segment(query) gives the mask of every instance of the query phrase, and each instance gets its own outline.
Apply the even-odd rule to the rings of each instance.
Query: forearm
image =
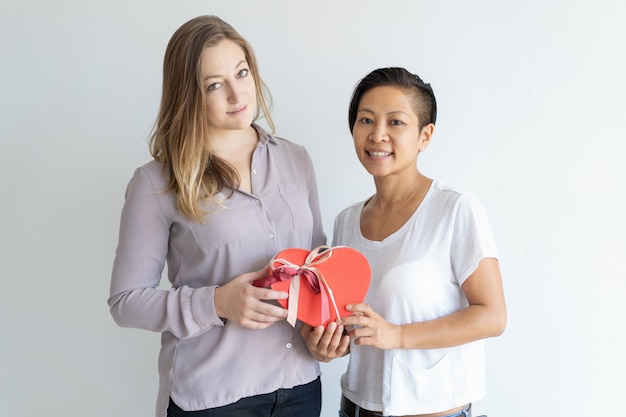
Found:
[[[168,331],[180,339],[187,339],[204,333],[215,326],[223,326],[222,322],[215,311],[213,300],[214,287],[204,287],[195,289],[188,287],[183,287],[167,291],[154,288],[146,288],[131,290],[112,296],[109,300],[111,314],[118,325],[158,332]]]
[[[506,315],[493,309],[480,305],[472,305],[446,316],[433,320],[408,324],[399,326],[400,335],[398,348],[405,349],[430,349],[450,347],[468,343],[485,338],[499,336],[504,330],[506,319]]]

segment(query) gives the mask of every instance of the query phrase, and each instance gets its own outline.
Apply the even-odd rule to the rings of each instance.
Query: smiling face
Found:
[[[356,153],[360,161],[370,174],[376,177],[383,177],[389,175],[402,175],[415,173],[418,154],[427,148],[435,126],[429,123],[420,130],[418,117],[415,110],[415,105],[409,96],[402,89],[392,86],[379,86],[371,89],[364,93],[357,107],[356,119],[353,128],[353,136]]]
[[[210,135],[218,135],[224,131],[241,130],[250,126],[254,118],[256,103],[256,93],[254,77],[252,75],[243,49],[235,42],[225,39],[213,46],[207,47],[203,50],[200,60],[202,86]]]

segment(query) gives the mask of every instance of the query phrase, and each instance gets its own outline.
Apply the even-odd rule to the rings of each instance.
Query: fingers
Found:
[[[249,317],[245,317],[238,321],[241,326],[252,329],[264,329],[269,327],[276,322],[284,319],[284,317],[280,317],[269,315],[254,313]]]
[[[242,274],[238,276],[225,285],[215,288],[215,304],[218,315],[248,328],[257,329],[265,328],[277,321],[283,320],[287,315],[287,310],[276,304],[263,301],[284,299],[288,298],[288,293],[265,288],[259,288],[252,285],[252,281],[266,275],[267,267],[258,271]]]
[[[241,282],[250,283],[250,284],[254,281],[258,279],[263,278],[267,276],[269,271],[269,269],[267,266],[263,268],[256,271],[251,272],[242,274],[234,278],[233,281],[237,281]]]
[[[261,288],[253,286],[249,290],[251,291],[250,295],[255,298],[259,300],[279,300],[288,298],[288,293],[284,291],[280,291],[274,290],[270,288]],[[260,278],[266,277],[269,271],[269,267],[267,266],[259,270],[252,272],[243,274],[234,279],[245,283],[250,284],[254,281]]]
[[[231,321],[234,321],[244,327],[252,329],[263,329],[268,327],[274,323],[285,319],[287,315],[287,310],[277,306],[274,306],[264,302],[258,301],[258,306],[245,307],[240,309],[238,317]]]
[[[371,346],[380,349],[392,349],[401,348],[403,345],[402,335],[403,329],[401,325],[395,325],[388,322],[378,314],[372,317],[360,316],[354,316],[350,318],[356,325],[347,333],[357,346]]]
[[[367,304],[348,304],[346,307],[347,310],[352,312],[353,314],[350,316],[342,318],[342,323],[346,328],[350,328],[352,326],[359,326],[363,327],[368,325],[369,319],[375,318],[379,315]]]
[[[330,349],[334,351],[334,357],[341,357],[349,352],[350,342],[350,338],[346,332],[344,325],[339,325],[336,330],[331,341],[330,340],[329,345]]]
[[[308,324],[304,323],[301,324],[300,331],[301,335],[306,342],[310,334],[313,329],[313,327]]]
[[[283,291],[279,291],[271,289],[254,287],[255,291],[255,298],[262,300],[280,300],[287,299],[289,295],[288,292]]]
[[[372,308],[368,304],[362,303],[356,303],[354,304],[350,304],[346,305],[346,309],[354,314],[362,314],[367,316],[371,316],[375,314],[376,314]]]
[[[250,311],[250,318],[257,319],[260,321],[264,321],[262,316],[266,316],[265,320],[271,319],[273,321],[277,321],[286,318],[288,311],[284,308],[278,305],[265,302],[255,297],[249,301],[249,305],[247,305],[247,310]],[[276,299],[278,298],[262,298],[267,300]]]
[[[241,313],[244,317],[243,318],[253,321],[264,323],[272,323],[283,319],[287,317],[287,310],[279,305],[262,301],[265,300],[275,300],[287,298],[288,294],[282,292],[249,286],[244,291],[245,295],[242,301],[242,306]]]
[[[318,345],[325,347],[326,351],[332,352],[336,351],[340,344],[342,338],[344,334],[344,326],[336,323],[336,322],[329,323],[319,339]]]
[[[243,295],[258,300],[276,300],[287,299],[289,294],[287,292],[274,290],[270,288],[261,288],[250,285],[254,280],[261,278],[267,275],[268,268],[267,267],[254,272],[243,274],[234,279],[233,281],[237,280],[239,283],[244,285],[242,289]]]
[[[256,271],[251,272],[246,274],[242,274],[247,278],[249,282],[251,282],[259,278],[261,278],[267,276],[269,272],[269,268],[270,267],[266,266]]]
[[[362,346],[366,345],[381,348],[386,345],[381,339],[389,326],[389,323],[377,313],[367,304],[362,303],[360,304],[350,304],[346,306],[347,310],[352,312],[352,315],[341,320],[348,330],[348,336],[354,341],[355,345]]]
[[[326,362],[344,355],[348,352],[349,346],[349,337],[344,334],[344,326],[335,322],[330,322],[325,329],[322,325],[314,328],[308,325],[302,325],[301,333],[309,350],[315,358],[321,361]]]

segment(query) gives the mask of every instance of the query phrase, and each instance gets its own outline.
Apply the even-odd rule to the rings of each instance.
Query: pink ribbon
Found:
[[[281,258],[273,258],[269,264],[271,271],[270,275],[254,282],[256,286],[264,287],[276,282],[291,280],[289,290],[288,315],[287,320],[294,328],[296,323],[297,317],[298,304],[300,284],[300,278],[304,277],[306,284],[310,287],[314,294],[320,294],[322,306],[320,316],[322,324],[330,319],[329,299],[338,318],[340,316],[332,290],[325,279],[323,275],[315,266],[324,262],[332,256],[332,248],[326,245],[323,245],[312,250],[307,257],[303,265],[299,266]]]

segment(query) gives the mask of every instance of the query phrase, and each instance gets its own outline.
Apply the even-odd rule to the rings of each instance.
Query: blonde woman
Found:
[[[269,133],[254,122],[263,115],[273,131],[273,125],[268,109],[268,98],[251,45],[229,25],[216,16],[202,16],[186,22],[174,33],[167,47],[164,60],[162,102],[149,148],[154,159],[137,169],[127,188],[108,302],[112,316],[120,326],[144,329],[163,334],[158,364],[160,379],[156,416],[318,416],[322,405],[318,362],[310,355],[299,332],[284,321],[287,312],[277,304],[263,301],[287,298],[286,293],[253,286],[250,282],[265,275],[267,262],[280,250],[291,247],[313,248],[327,241],[322,228],[314,170],[306,149]],[[166,265],[171,289],[159,289],[161,275]]]

